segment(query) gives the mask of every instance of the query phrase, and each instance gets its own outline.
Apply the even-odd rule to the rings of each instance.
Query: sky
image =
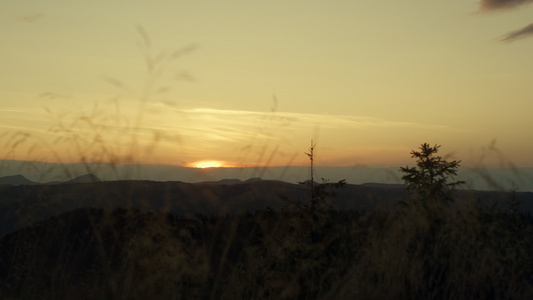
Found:
[[[101,162],[138,163],[183,166],[305,166],[310,162],[304,152],[315,143],[315,164],[321,166],[397,166],[411,164],[410,151],[424,143],[441,144],[441,154],[447,158],[462,160],[462,166],[533,167],[532,153],[533,71],[533,0],[369,1],[163,1],[95,1],[67,0],[29,1],[1,1],[0,6],[0,35],[2,39],[0,54],[0,142],[4,150],[1,159],[59,162]]]

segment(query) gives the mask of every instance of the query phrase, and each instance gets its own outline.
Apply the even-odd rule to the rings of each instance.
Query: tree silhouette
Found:
[[[281,197],[285,202],[284,209],[309,210],[313,216],[317,211],[326,211],[332,208],[329,198],[337,196],[335,190],[342,188],[346,185],[346,180],[344,179],[334,183],[330,183],[329,179],[321,178],[322,183],[314,183],[314,160],[315,156],[314,152],[316,145],[311,139],[311,145],[307,152],[303,152],[310,158],[310,180],[297,183],[304,185],[309,185],[311,193],[310,201],[307,203],[300,200],[291,200],[285,197]]]
[[[309,157],[310,161],[310,176],[311,194],[312,204],[314,208],[315,191],[314,184],[314,172],[313,168],[314,156],[314,149],[316,146],[317,145],[313,143],[313,140],[311,140],[311,147],[309,148],[309,152],[304,153]]]
[[[420,151],[411,151],[411,158],[417,158],[417,167],[400,167],[400,171],[405,174],[402,178],[407,186],[408,190],[416,193],[419,198],[422,202],[429,200],[434,200],[448,202],[452,200],[452,194],[456,187],[466,182],[458,181],[448,182],[455,176],[457,176],[457,171],[461,161],[452,161],[448,162],[436,154],[441,146],[437,145],[432,147],[427,143],[420,145]]]

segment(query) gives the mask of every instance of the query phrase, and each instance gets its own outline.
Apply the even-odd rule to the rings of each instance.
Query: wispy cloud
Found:
[[[421,128],[452,131],[459,131],[457,129],[446,126],[431,124],[423,124],[419,123],[391,121],[374,117],[360,116],[321,114],[298,113],[284,112],[265,112],[232,110],[222,110],[202,108],[196,108],[198,109],[182,110],[194,119],[203,119],[207,117],[219,124],[231,125],[241,127],[252,124],[253,121],[267,121],[274,125],[284,126],[290,124],[290,127],[297,128],[309,128],[310,125],[319,125],[323,128],[353,128],[386,127]]]
[[[0,112],[24,112],[28,111],[26,109],[14,108],[0,108]]]
[[[511,9],[517,8],[522,6],[533,3],[533,0],[480,0],[480,11],[493,11]],[[532,23],[522,28],[508,33],[500,41],[506,42],[510,42],[530,36],[533,36],[533,23]]]
[[[483,0],[481,1],[480,2],[480,8],[483,10],[491,10],[502,9],[517,8],[517,7],[531,3],[533,3],[533,0]]]
[[[500,40],[506,42],[511,42],[522,38],[529,37],[533,36],[533,23],[530,24],[518,30],[510,32],[511,33],[506,34],[504,38]]]
[[[19,21],[23,22],[32,23],[37,21],[38,20],[43,18],[44,16],[44,14],[40,14],[40,13],[38,14],[34,14],[25,16],[20,18]]]

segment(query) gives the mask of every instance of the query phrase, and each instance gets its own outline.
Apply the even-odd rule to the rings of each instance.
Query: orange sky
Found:
[[[193,166],[200,161],[219,161],[225,166],[286,165],[307,165],[306,152],[312,138],[317,143],[316,164],[332,166],[392,166],[410,163],[409,152],[424,142],[442,144],[442,154],[454,159],[462,159],[465,165],[479,165],[533,167],[533,144],[529,140],[533,102],[531,51],[533,44],[530,27],[533,6],[510,0],[510,7],[499,7],[492,1],[463,1],[441,2],[418,0],[407,3],[386,1],[349,1],[330,3],[319,1],[220,2],[146,1],[110,2],[86,2],[77,0],[46,3],[38,1],[0,3],[0,33],[4,39],[0,75],[0,141],[5,149],[1,158],[10,159],[71,162],[82,161],[118,161]]]

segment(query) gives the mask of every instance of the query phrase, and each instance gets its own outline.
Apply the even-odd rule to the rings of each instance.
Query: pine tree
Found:
[[[429,144],[425,143],[420,146],[420,151],[411,150],[411,158],[417,158],[417,167],[400,167],[400,171],[405,174],[402,178],[407,186],[408,190],[415,193],[419,200],[423,202],[430,200],[434,200],[448,202],[453,200],[453,192],[457,186],[466,183],[463,181],[454,181],[450,182],[456,174],[461,161],[445,161],[442,157],[437,155],[440,145],[436,145],[432,147]]]

